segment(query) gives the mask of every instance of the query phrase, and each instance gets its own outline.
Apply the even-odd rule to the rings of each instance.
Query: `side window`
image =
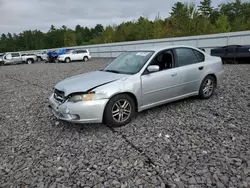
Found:
[[[201,62],[204,62],[205,61],[205,57],[204,54],[203,54],[200,52],[196,50],[193,50],[193,51],[198,59],[200,63]]]
[[[177,57],[177,61],[179,66],[184,66],[194,64],[199,62],[196,56],[192,50],[193,49],[185,48],[179,48],[175,49]]]
[[[87,51],[85,50],[79,50],[78,53],[87,53]]]
[[[71,53],[73,54],[77,54],[77,51],[76,50]]]
[[[171,50],[167,50],[162,52],[157,55],[156,56],[152,61],[150,64],[151,65],[158,65],[160,69],[160,71],[173,68],[175,67],[174,57],[172,52]]]
[[[19,57],[20,56],[19,53],[11,53],[11,56],[14,57]]]

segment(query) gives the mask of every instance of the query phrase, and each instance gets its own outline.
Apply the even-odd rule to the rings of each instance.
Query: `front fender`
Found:
[[[130,78],[126,78],[109,83],[94,89],[93,91],[96,93],[102,93],[105,99],[110,99],[116,95],[123,93],[130,93],[134,95],[137,100],[138,106],[142,105],[141,104],[141,87],[140,78],[137,79],[136,77],[132,77]]]

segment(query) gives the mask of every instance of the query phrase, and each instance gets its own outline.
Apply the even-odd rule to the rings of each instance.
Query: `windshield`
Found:
[[[115,73],[134,74],[140,71],[147,61],[152,55],[155,52],[153,51],[129,51],[123,53],[111,62],[108,66],[103,69],[103,71],[113,72]]]

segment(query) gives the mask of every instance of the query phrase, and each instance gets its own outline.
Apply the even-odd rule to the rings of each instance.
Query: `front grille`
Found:
[[[61,103],[64,102],[65,99],[64,92],[56,89],[54,91],[54,96],[55,100]]]

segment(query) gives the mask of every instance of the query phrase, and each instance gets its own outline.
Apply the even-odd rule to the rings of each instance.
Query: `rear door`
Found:
[[[200,85],[199,85],[204,73],[206,68],[205,63],[205,58],[204,54],[192,48],[182,47],[178,48],[175,48],[174,53],[175,51],[176,61],[179,68],[179,72],[180,86],[179,88],[178,95],[181,96],[192,94],[193,94],[199,90]]]
[[[84,56],[87,56],[87,51],[85,50],[78,50],[79,58],[79,60],[83,60]]]

